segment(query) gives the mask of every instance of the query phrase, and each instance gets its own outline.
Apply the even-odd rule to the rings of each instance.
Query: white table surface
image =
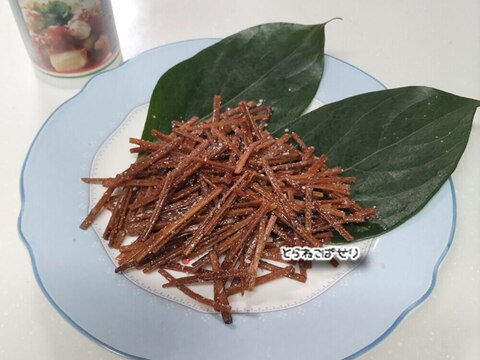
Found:
[[[325,0],[246,0],[242,1],[180,0],[114,0],[113,5],[123,56],[128,59],[151,47],[192,38],[223,37],[255,24],[276,21],[319,23],[335,17],[344,18],[327,26],[326,52],[361,68],[388,86],[426,85],[480,100],[480,2],[476,0],[439,1],[435,0],[362,0],[329,1]],[[2,158],[0,165],[0,227],[2,231],[0,250],[0,359],[116,359],[120,358],[86,338],[66,322],[50,305],[35,282],[28,253],[17,232],[16,223],[20,207],[19,184],[20,169],[29,146],[39,128],[53,110],[77,91],[54,88],[39,81],[35,76],[6,0],[0,2],[0,85],[0,143]],[[440,269],[436,286],[429,298],[407,316],[386,340],[364,355],[361,359],[480,359],[480,229],[478,225],[480,214],[478,203],[480,171],[478,156],[480,149],[480,114],[477,114],[467,149],[453,177],[457,193],[458,209],[457,228],[452,246]]]

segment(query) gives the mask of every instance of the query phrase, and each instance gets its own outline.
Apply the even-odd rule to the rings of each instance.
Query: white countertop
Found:
[[[338,1],[316,0],[237,1],[137,0],[112,0],[123,56],[128,59],[147,49],[168,43],[192,38],[223,37],[255,24],[276,21],[307,23],[320,23],[337,16],[344,18],[327,26],[326,53],[342,59],[362,69],[389,87],[412,85],[425,85],[480,100],[480,2],[476,0],[443,1],[427,0],[420,1],[350,0]],[[35,281],[29,255],[17,232],[16,225],[20,205],[19,184],[20,170],[29,145],[42,124],[53,110],[77,91],[53,88],[36,79],[7,1],[0,1],[0,43],[5,45],[0,53],[0,144],[3,156],[0,166],[1,175],[0,220],[2,235],[0,258],[0,359],[119,359],[117,355],[105,350],[86,338],[65,321],[46,300]],[[480,226],[480,209],[478,205],[480,170],[477,157],[480,150],[480,110],[475,119],[469,144],[453,177],[456,189],[458,208],[457,228],[452,246],[439,271],[437,283],[430,297],[407,316],[386,340],[365,354],[361,359],[480,359]]]

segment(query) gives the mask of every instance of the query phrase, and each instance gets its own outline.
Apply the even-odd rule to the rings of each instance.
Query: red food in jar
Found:
[[[56,54],[65,52],[71,50],[75,49],[75,40],[70,32],[66,27],[62,26],[52,26],[48,27],[45,33],[45,39],[46,45],[50,54]]]

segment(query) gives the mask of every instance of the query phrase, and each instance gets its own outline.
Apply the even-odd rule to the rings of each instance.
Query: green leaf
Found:
[[[307,144],[315,146],[318,153],[326,153],[329,158],[329,165],[343,167],[345,176],[356,176],[357,182],[352,189],[352,197],[363,205],[369,207],[376,206],[378,218],[365,224],[357,225],[349,225],[348,229],[357,240],[375,236],[390,230],[401,224],[417,213],[439,189],[454,170],[467,144],[476,108],[480,105],[479,101],[461,97],[427,87],[406,87],[364,94],[326,105],[299,118],[288,124],[288,128],[299,133]],[[277,131],[277,136],[281,135],[282,131]]]
[[[34,10],[44,15],[45,27],[56,25],[66,25],[73,16],[71,12],[71,7],[63,1],[50,1],[45,4],[41,4],[35,3]]]
[[[187,119],[192,116],[208,117],[212,109],[212,100],[214,95],[221,95],[223,107],[235,107],[239,101],[261,99],[273,107],[272,123],[279,129],[288,121],[299,116],[311,102],[318,88],[323,71],[324,47],[325,37],[324,24],[311,26],[283,23],[271,23],[257,26],[247,29],[226,38],[171,68],[159,79],[151,98],[146,122],[141,139],[151,140],[151,129],[155,128],[165,132],[170,132],[172,119]]]

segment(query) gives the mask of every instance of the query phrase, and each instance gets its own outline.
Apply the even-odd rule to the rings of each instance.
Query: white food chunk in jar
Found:
[[[70,30],[72,34],[72,36],[80,40],[84,40],[88,38],[90,36],[91,32],[91,27],[87,22],[80,20],[75,19],[77,20],[73,20],[68,23],[68,27]]]
[[[50,61],[52,65],[56,71],[73,71],[78,70],[82,68],[86,65],[88,61],[87,52],[85,49],[81,49],[77,50],[73,50],[64,52],[63,53],[53,54],[50,55]]]

